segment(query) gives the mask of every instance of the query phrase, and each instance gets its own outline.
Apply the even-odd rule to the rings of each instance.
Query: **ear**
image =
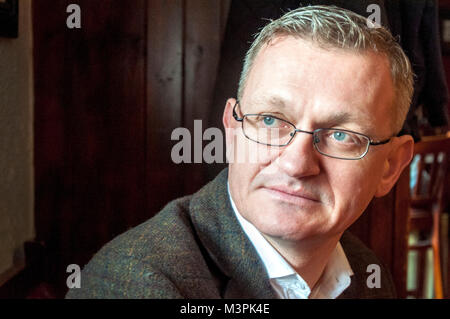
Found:
[[[226,103],[223,115],[223,123],[225,130],[226,143],[227,153],[226,151],[228,161],[230,162],[230,156],[232,156],[232,152],[234,149],[234,136],[236,129],[241,124],[233,118],[233,109],[237,101],[233,98],[229,98]]]
[[[382,176],[379,184],[375,193],[375,197],[381,197],[387,194],[392,188],[394,186],[403,170],[407,167],[411,160],[413,156],[414,148],[414,142],[413,138],[409,135],[403,135],[405,136],[396,137],[392,142],[391,150],[385,163]]]
[[[235,105],[237,101],[233,98],[229,98],[226,102],[226,103],[223,116],[223,124],[225,128],[226,129],[230,129],[236,127],[236,123],[237,124],[233,116],[232,112]]]

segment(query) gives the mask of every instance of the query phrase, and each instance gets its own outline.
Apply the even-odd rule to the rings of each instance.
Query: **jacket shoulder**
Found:
[[[199,284],[201,280],[209,280],[209,274],[202,265],[202,257],[197,245],[194,231],[189,216],[188,211],[191,195],[169,202],[156,216],[118,236],[101,248],[84,268],[81,274],[81,288],[73,288],[67,294],[66,298],[183,298],[187,292],[185,290],[191,285]]]

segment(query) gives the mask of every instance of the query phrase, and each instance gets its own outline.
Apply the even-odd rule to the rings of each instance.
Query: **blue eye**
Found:
[[[275,122],[275,118],[267,116],[265,117],[264,117],[263,121],[265,125],[270,126],[272,126]]]
[[[344,141],[347,136],[347,134],[343,132],[339,131],[337,131],[333,133],[333,138],[338,141]]]

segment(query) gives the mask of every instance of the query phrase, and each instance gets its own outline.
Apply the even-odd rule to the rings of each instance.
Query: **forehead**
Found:
[[[311,42],[289,36],[285,36],[276,38],[262,47],[255,59],[247,80],[242,99],[243,104],[251,108],[263,105],[281,109],[297,119],[301,118],[313,122],[320,122],[323,118],[338,114],[348,114],[347,119],[351,125],[362,127],[372,130],[376,127],[379,134],[387,133],[390,129],[390,117],[394,94],[388,59],[373,52],[360,53],[341,49],[324,49],[319,47]]]

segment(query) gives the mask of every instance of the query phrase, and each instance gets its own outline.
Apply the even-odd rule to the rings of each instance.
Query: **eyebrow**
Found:
[[[362,118],[357,118],[354,113],[344,112],[338,112],[327,117],[316,122],[317,125],[326,128],[338,125],[349,123],[354,123],[361,127],[364,131],[363,134],[370,135],[373,133],[374,127],[371,121],[369,116],[364,113]]]
[[[347,123],[355,121],[355,117],[350,113],[346,112],[339,112],[330,115],[323,119],[317,122],[317,124],[325,127],[334,125]]]

